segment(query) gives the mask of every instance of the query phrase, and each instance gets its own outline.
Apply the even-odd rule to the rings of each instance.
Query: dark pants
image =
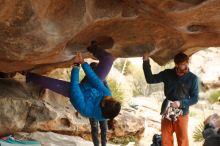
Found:
[[[98,127],[98,123],[99,123],[101,131],[101,144],[102,146],[106,146],[107,142],[107,131],[108,129],[107,120],[101,121],[97,121],[93,119],[90,118],[89,121],[90,119],[91,130],[92,138],[94,146],[99,146],[98,131],[99,131]]]

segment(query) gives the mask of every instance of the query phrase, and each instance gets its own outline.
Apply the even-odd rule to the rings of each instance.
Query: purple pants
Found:
[[[41,87],[49,89],[57,93],[67,97],[70,97],[70,82],[68,82],[61,80],[56,79],[32,73],[28,73],[26,78],[27,78],[28,83],[29,81],[33,83],[41,86]],[[95,51],[92,52],[95,57],[99,60],[99,62],[97,66],[94,70],[98,77],[99,77],[103,82],[110,71],[114,60],[113,56],[105,51],[105,50],[100,48],[96,48]],[[84,78],[83,81],[86,81],[86,78]]]

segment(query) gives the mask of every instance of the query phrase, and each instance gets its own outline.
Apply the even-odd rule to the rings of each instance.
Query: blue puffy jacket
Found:
[[[93,118],[100,121],[105,119],[105,118],[102,113],[100,105],[102,100],[104,96],[112,96],[110,91],[109,90],[99,78],[96,74],[92,69],[88,63],[85,63],[81,65],[86,75],[88,81],[87,82],[79,83],[79,67],[73,67],[72,72],[71,70],[71,75],[70,100],[72,104],[79,113],[84,116],[89,118]]]

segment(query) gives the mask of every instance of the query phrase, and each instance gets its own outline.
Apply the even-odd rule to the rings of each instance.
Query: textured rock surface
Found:
[[[125,109],[121,111],[119,116],[116,117],[114,123],[114,128],[113,135],[121,137],[129,135],[130,136],[140,136],[143,132],[145,128],[144,127],[145,119],[136,113],[136,111],[131,109]]]
[[[93,143],[85,140],[79,137],[63,135],[50,132],[35,132],[30,134],[28,133],[16,133],[15,137],[19,139],[28,140],[34,140],[39,141],[42,145],[43,146],[93,146]],[[108,146],[115,146],[117,145],[108,144]]]
[[[125,0],[67,0],[63,1],[57,0],[36,0],[32,1],[28,0],[0,0],[0,71],[5,72],[11,72],[25,70],[44,64],[49,64],[67,61],[71,59],[76,51],[83,51],[86,56],[88,55],[85,50],[92,39],[105,40],[110,37],[114,40],[114,44],[110,52],[117,56],[125,57],[140,56],[145,52],[149,52],[152,56],[154,60],[161,64],[165,63],[175,55],[178,51],[184,51],[191,54],[199,50],[204,47],[215,46],[220,46],[219,32],[220,28],[220,0]]]
[[[70,134],[77,135],[84,132],[88,134],[90,130],[89,129],[88,120],[79,116],[80,117],[76,117],[75,112],[68,99],[65,97],[60,96],[55,93],[46,90],[46,93],[39,95],[40,91],[40,88],[31,86],[21,82],[10,80],[5,79],[1,79],[0,82],[1,89],[0,98],[0,103],[1,109],[0,113],[1,117],[0,120],[0,124],[1,134],[5,134],[12,133],[18,131],[24,131],[31,132],[39,130],[42,131],[54,131],[66,134]]]
[[[191,71],[198,75],[204,87],[209,89],[216,88],[220,88],[220,70],[218,66],[220,66],[220,49],[218,48],[207,48],[209,49],[202,50],[198,52],[194,55],[191,57],[190,66]]]
[[[88,119],[76,114],[75,110],[67,98],[59,95],[53,92],[48,90],[43,94],[41,88],[13,80],[5,79],[0,79],[0,108],[1,106],[0,115],[0,136],[6,134],[23,131],[25,132],[44,131],[51,131],[63,134],[73,135],[77,135],[85,138],[86,139],[90,139],[90,125]],[[144,119],[140,117],[134,115],[134,111],[128,111],[122,109],[122,114],[115,119],[115,129],[111,131],[109,136],[124,136],[133,135],[137,137],[143,133],[144,129]],[[120,128],[120,133],[118,131]]]

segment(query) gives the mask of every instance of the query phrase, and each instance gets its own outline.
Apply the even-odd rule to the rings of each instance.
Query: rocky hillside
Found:
[[[220,88],[220,67],[219,69],[220,63],[220,48],[207,48],[209,49],[202,50],[198,52],[194,55],[191,58],[191,62],[190,60],[191,66],[190,64],[191,71],[198,75],[200,79],[202,84],[206,89],[219,88]]]

